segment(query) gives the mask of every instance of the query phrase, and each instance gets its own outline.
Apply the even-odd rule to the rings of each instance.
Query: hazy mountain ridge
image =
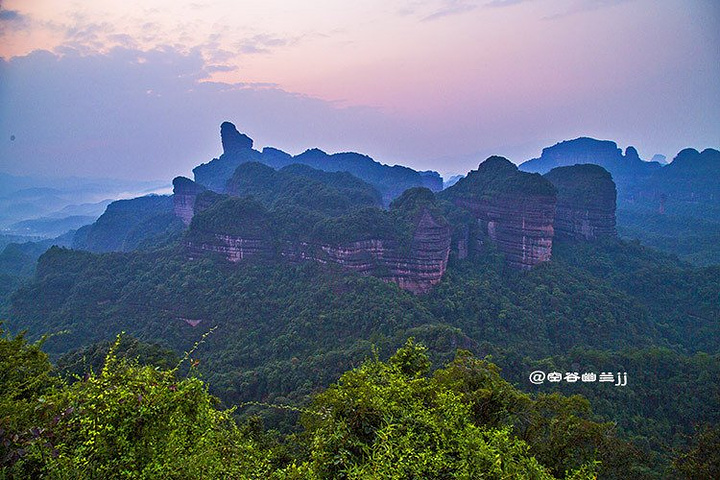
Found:
[[[543,150],[541,157],[527,161],[520,165],[521,170],[545,173],[555,166],[567,166],[577,164],[594,164],[602,166],[610,172],[617,186],[618,230],[625,238],[636,238],[649,245],[680,256],[684,259],[700,265],[720,264],[720,250],[717,246],[719,238],[716,232],[720,227],[720,152],[716,149],[709,148],[700,152],[690,147],[679,152],[669,164],[642,161],[634,148],[628,146],[624,155],[614,142],[597,140],[584,137],[559,143]]]
[[[274,168],[279,169],[295,163],[304,164],[316,169],[333,172],[346,171],[376,187],[382,193],[384,205],[388,206],[391,200],[397,197],[406,189],[417,186],[425,186],[435,191],[442,189],[442,178],[435,172],[419,172],[403,166],[389,166],[378,163],[368,156],[351,152],[328,154],[318,149],[310,149],[298,155],[293,156],[272,147],[265,147],[261,152],[253,148],[253,140],[238,131],[231,122],[224,122],[221,126],[221,140],[223,147],[223,155],[193,169],[196,182],[219,193],[224,193],[225,185],[240,164],[253,161],[267,164]]]

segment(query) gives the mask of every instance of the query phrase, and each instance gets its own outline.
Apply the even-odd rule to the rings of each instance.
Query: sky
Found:
[[[0,0],[0,172],[28,175],[170,179],[220,155],[219,124],[227,119],[255,140],[255,147],[274,146],[295,155],[315,146],[328,152],[359,151],[383,163],[440,171],[443,175],[468,172],[490,155],[500,154],[517,163],[539,156],[543,148],[581,135],[616,141],[621,148],[632,144],[646,160],[658,152],[671,159],[681,148],[720,148],[720,3],[714,0],[323,0],[216,0],[75,1],[71,0]]]

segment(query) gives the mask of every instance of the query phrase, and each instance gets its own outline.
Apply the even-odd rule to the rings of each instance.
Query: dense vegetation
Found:
[[[140,339],[155,341],[178,353],[189,349],[201,333],[217,326],[204,345],[198,370],[226,406],[255,401],[308,406],[314,393],[367,359],[373,344],[386,357],[410,335],[427,345],[435,363],[450,362],[460,347],[481,355],[490,354],[503,369],[505,377],[523,389],[534,389],[526,375],[539,367],[567,369],[576,364],[594,371],[628,371],[629,385],[621,389],[589,387],[579,390],[570,385],[543,388],[545,392],[584,393],[601,421],[617,421],[620,435],[633,442],[633,450],[650,462],[658,476],[669,467],[669,460],[703,424],[716,424],[717,383],[710,381],[718,370],[718,328],[720,288],[718,267],[699,269],[635,244],[613,240],[595,244],[569,243],[556,245],[554,261],[524,274],[509,270],[489,246],[466,261],[453,260],[441,284],[429,295],[418,297],[371,277],[360,277],[312,263],[294,265],[271,261],[236,266],[208,257],[189,261],[177,247],[127,253],[95,254],[54,248],[41,257],[34,282],[19,289],[12,299],[11,327],[28,329],[32,335],[64,331],[46,341],[44,349],[56,356],[126,331]],[[296,413],[254,405],[236,411],[239,416],[261,415],[269,426],[286,431],[298,430]],[[670,389],[666,385],[692,387],[693,395]]]
[[[441,193],[440,197],[444,199],[472,197],[480,197],[504,194],[520,193],[542,195],[554,195],[558,192],[550,182],[537,173],[528,173],[520,171],[513,163],[503,157],[492,156],[479,165],[478,169],[470,172],[451,187]]]
[[[277,404],[272,407],[300,412],[303,430],[287,435],[265,430],[255,417],[239,426],[232,419],[232,410],[221,409],[191,368],[188,376],[179,375],[178,367],[167,368],[140,365],[127,351],[120,355],[120,341],[111,347],[101,368],[80,377],[59,377],[37,344],[28,344],[23,336],[9,337],[0,330],[0,454],[3,478],[306,478],[310,479],[441,478],[481,478],[593,479],[598,471],[604,478],[626,478],[627,474],[643,476],[646,469],[637,453],[615,435],[612,424],[594,422],[587,401],[577,396],[524,394],[500,378],[496,367],[461,350],[449,365],[430,374],[431,364],[424,347],[411,339],[384,363],[376,356],[343,376],[303,408]],[[194,349],[181,360],[196,366]]]
[[[95,253],[52,247],[40,257],[33,277],[21,281],[37,252],[13,247],[0,260],[11,275],[0,276],[0,299],[11,329],[39,340],[56,364],[53,368],[38,344],[28,344],[23,336],[0,335],[0,451],[4,476],[64,478],[249,478],[476,478],[481,471],[490,478],[707,478],[716,478],[720,387],[720,265],[700,268],[632,242],[609,239],[591,243],[554,241],[553,260],[525,272],[511,270],[479,230],[477,220],[448,200],[471,196],[475,201],[510,192],[556,195],[557,190],[546,177],[522,172],[502,157],[493,157],[438,198],[423,187],[408,189],[384,210],[376,189],[346,173],[323,172],[295,164],[276,171],[257,162],[240,165],[225,186],[233,196],[206,191],[186,179],[177,180],[197,195],[194,218],[188,230],[169,212],[169,197],[150,197],[112,204],[98,222],[75,238],[93,242]],[[416,223],[426,212],[451,228],[453,241],[468,239],[468,258],[460,260],[454,249],[442,281],[428,295],[416,296],[378,278],[353,275],[337,266],[283,261],[277,253],[286,242],[339,243],[381,238],[409,248]],[[228,263],[219,256],[192,249],[193,242],[210,242],[218,235],[239,235],[267,253],[250,262]],[[532,372],[627,372],[628,384],[530,383],[528,375]],[[597,184],[564,177],[575,200],[591,196]],[[605,171],[586,166],[601,182],[609,181]],[[251,140],[239,137],[240,151],[250,150]],[[323,152],[309,151],[306,160],[326,158]],[[292,157],[268,150],[279,163]],[[130,335],[115,343],[111,340],[123,330]]]
[[[130,251],[138,248],[147,242],[152,242],[158,237],[164,237],[173,233],[177,234],[183,230],[183,224],[172,212],[172,198],[167,196],[150,195],[128,200],[121,200],[111,203],[95,223],[81,228],[76,232],[73,241],[74,248],[100,253],[114,251]]]
[[[609,172],[600,166],[591,164],[564,167],[556,167],[543,176],[552,182],[558,189],[558,204],[570,204],[578,208],[589,208],[602,209],[615,208],[616,195],[607,195],[607,192],[615,192],[615,185]]]

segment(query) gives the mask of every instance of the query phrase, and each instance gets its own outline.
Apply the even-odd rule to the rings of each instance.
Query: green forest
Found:
[[[113,431],[146,421],[134,407],[128,411],[123,398],[157,394],[155,411],[177,416],[168,409],[175,391],[156,391],[162,385],[175,385],[205,411],[191,410],[183,433],[217,431],[219,438],[199,439],[197,455],[219,464],[201,469],[234,468],[219,476],[275,475],[302,478],[473,478],[491,464],[498,470],[490,478],[609,478],[676,478],[715,478],[718,452],[705,444],[717,440],[719,351],[720,267],[697,268],[633,242],[610,240],[598,243],[556,243],[554,261],[524,273],[507,268],[490,243],[469,260],[452,259],[442,282],[429,294],[419,297],[373,277],[356,276],[329,266],[266,260],[234,265],[212,255],[188,261],[177,244],[132,252],[96,254],[54,247],[40,257],[35,277],[10,296],[6,331],[28,330],[29,339],[38,339],[49,358],[24,337],[5,334],[4,377],[18,375],[2,388],[4,402],[11,402],[2,415],[6,459],[13,457],[11,477],[30,470],[52,478],[93,478],[109,468],[128,469],[128,477],[152,477],[178,453],[151,451],[128,453],[125,466],[110,464],[115,446],[99,446],[90,460],[76,443],[90,435],[81,419],[72,416],[61,432],[76,439],[58,442],[70,449],[57,454],[32,432],[53,431],[48,423],[115,381],[103,442],[122,442]],[[598,384],[530,384],[528,374],[535,370],[628,372],[627,387]],[[423,364],[409,373],[394,370],[400,354]],[[118,332],[124,332],[134,346],[119,353],[111,348]],[[166,471],[169,478],[218,478],[199,473]],[[408,473],[394,477],[386,469],[405,458]],[[318,420],[317,411],[341,409],[329,424]],[[18,369],[12,354],[30,362],[31,376]],[[227,451],[229,461],[204,454],[202,448]],[[397,405],[372,393],[409,396]],[[171,434],[148,426],[149,442]],[[582,439],[548,440],[550,435],[580,435]],[[183,363],[178,359],[202,338],[202,342]],[[182,468],[206,465],[188,457]],[[450,433],[453,429],[453,444],[436,440]],[[349,410],[343,397],[362,402]],[[422,451],[424,461],[409,460]]]
[[[591,240],[552,238],[552,259],[524,270],[514,268],[474,215],[453,202],[468,197],[481,209],[496,196],[521,195],[526,206],[559,193],[586,209],[588,197],[599,197],[614,216],[614,189],[610,175],[600,167],[568,168],[590,180],[557,187],[541,175],[523,173],[504,158],[492,157],[453,189],[438,195],[423,187],[408,188],[384,209],[378,188],[343,172],[323,172],[297,164],[275,170],[259,163],[240,164],[221,195],[187,179],[176,179],[176,187],[193,194],[193,217],[187,226],[174,214],[170,197],[146,197],[113,203],[97,222],[76,234],[71,248],[43,244],[6,250],[1,259],[0,454],[3,478],[415,478],[720,479],[720,265],[697,266],[686,259],[608,235]],[[355,241],[377,240],[422,274],[423,251],[415,250],[420,221],[431,216],[434,229],[424,241],[444,242],[449,256],[436,285],[421,295],[402,288],[379,266],[364,276],[336,263],[285,258],[282,253],[302,241],[319,251],[326,242],[341,249]],[[233,263],[223,254],[227,235],[251,244],[256,253]],[[534,383],[533,371],[547,377]],[[360,259],[372,266],[371,253]]]

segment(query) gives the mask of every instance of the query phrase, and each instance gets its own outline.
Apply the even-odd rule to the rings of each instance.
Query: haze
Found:
[[[539,155],[542,148],[576,136],[590,136],[636,146],[644,159],[659,153],[672,157],[688,145],[699,149],[720,146],[720,8],[715,1],[632,0],[445,0],[337,2],[253,1],[58,2],[51,0],[3,0],[0,7],[0,171],[16,174],[73,175],[162,180],[189,173],[192,167],[220,155],[219,124],[228,119],[255,140],[256,147],[274,146],[295,154],[316,146],[330,152],[353,150],[370,155],[380,162],[448,172],[467,172],[490,154],[501,154],[518,163]]]

